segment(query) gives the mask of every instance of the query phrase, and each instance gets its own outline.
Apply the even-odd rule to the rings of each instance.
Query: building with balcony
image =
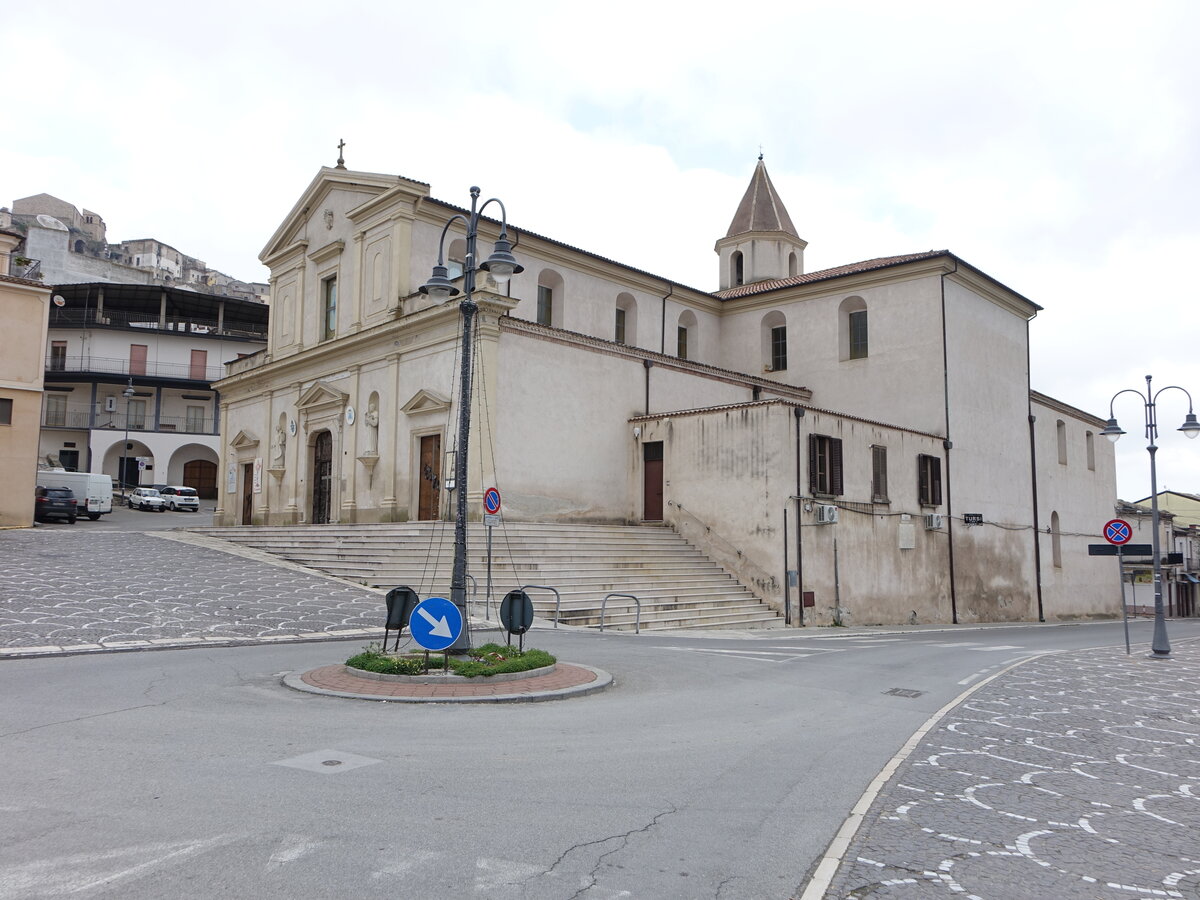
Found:
[[[11,252],[20,240],[20,234],[11,230],[9,220],[0,214],[0,321],[5,326],[0,342],[0,527],[30,526],[33,522],[38,443],[38,414],[42,404],[43,375],[39,351],[45,340],[49,290],[38,282],[15,276],[10,272]]]
[[[42,462],[72,470],[104,473],[127,485],[166,483],[194,486],[203,497],[215,498],[220,426],[220,397],[210,384],[223,376],[223,363],[253,354],[265,347],[269,309],[264,303],[209,295],[159,285],[86,283],[57,285],[49,314],[44,369],[45,387],[39,450]]]

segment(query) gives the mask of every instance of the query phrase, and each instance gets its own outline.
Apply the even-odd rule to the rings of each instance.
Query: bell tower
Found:
[[[807,244],[798,234],[768,175],[761,153],[749,186],[738,207],[725,237],[716,242],[715,249],[720,258],[719,290],[724,290],[763,281],[788,278],[803,273],[803,252]]]

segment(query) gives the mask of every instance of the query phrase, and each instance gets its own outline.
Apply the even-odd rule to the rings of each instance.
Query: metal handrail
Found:
[[[554,628],[558,627],[560,615],[561,596],[559,591],[553,587],[533,584],[521,586],[518,590],[524,592],[531,588],[546,590],[553,592],[556,598],[554,624]]]
[[[635,634],[640,633],[640,600],[635,596],[631,594],[619,593],[610,593],[603,598],[602,602],[599,629],[602,633],[604,629],[604,620],[606,603],[609,598],[615,597],[619,597],[633,600],[636,606],[635,623]]]

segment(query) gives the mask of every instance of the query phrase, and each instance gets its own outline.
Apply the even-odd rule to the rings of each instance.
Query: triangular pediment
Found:
[[[297,408],[301,410],[330,405],[346,405],[349,395],[321,381],[317,381],[304,391],[297,402]]]
[[[240,430],[230,442],[230,448],[235,450],[256,448],[259,444],[259,439],[245,430]]]
[[[413,191],[424,195],[428,195],[428,186],[392,175],[355,171],[333,167],[322,167],[259,255],[260,260],[269,259],[298,241],[307,233],[306,226],[312,217],[319,216],[329,194],[337,190],[350,190],[357,194],[383,194],[401,182],[413,186]]]
[[[406,403],[401,407],[401,411],[409,415],[433,412],[443,412],[449,410],[451,404],[449,398],[427,389],[421,389]]]

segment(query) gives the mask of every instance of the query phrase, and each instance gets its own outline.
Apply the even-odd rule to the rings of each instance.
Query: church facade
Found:
[[[453,490],[465,490],[473,517],[480,516],[484,488],[500,487],[506,520],[645,524],[674,527],[772,605],[789,599],[803,624],[1010,621],[1115,615],[1121,602],[1115,573],[1086,554],[1116,504],[1113,448],[1098,437],[1103,420],[1030,389],[1028,331],[1039,306],[947,250],[889,257],[808,273],[802,261],[805,248],[760,159],[726,235],[717,241],[719,291],[701,291],[519,229],[515,253],[524,269],[502,289],[480,272],[468,484],[452,484],[461,318],[457,303],[434,304],[423,293],[447,218],[463,210],[431,197],[427,185],[400,177],[323,167],[261,254],[271,275],[272,313],[267,349],[229,364],[219,384],[224,422],[218,524],[384,523],[445,517]],[[450,229],[445,250],[452,278],[467,264],[462,235]],[[497,238],[500,226],[484,222],[480,247]]]

